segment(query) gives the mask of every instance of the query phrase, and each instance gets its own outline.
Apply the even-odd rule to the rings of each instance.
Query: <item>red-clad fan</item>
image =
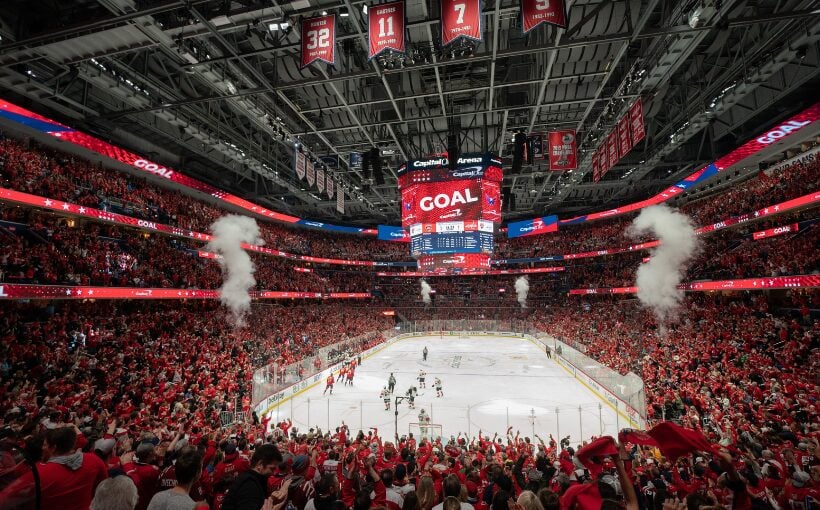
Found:
[[[146,439],[137,446],[132,461],[128,462],[123,465],[123,469],[128,476],[132,478],[138,490],[139,499],[135,510],[145,510],[156,491],[157,483],[160,474],[160,470],[154,463],[156,459],[155,445],[151,441],[158,440],[155,437],[150,439]]]

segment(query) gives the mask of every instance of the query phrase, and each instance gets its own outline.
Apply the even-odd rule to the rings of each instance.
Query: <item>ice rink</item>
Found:
[[[397,381],[394,396],[403,396],[411,385],[418,385],[417,377],[421,369],[427,372],[427,389],[419,388],[415,410],[409,409],[406,401],[399,404],[398,431],[400,435],[414,429],[422,406],[431,415],[431,423],[440,425],[445,438],[460,432],[475,436],[480,429],[484,434],[498,432],[502,437],[509,425],[526,437],[538,433],[545,441],[550,433],[556,438],[570,435],[573,441],[604,433],[616,435],[618,429],[628,426],[625,419],[572,376],[538,346],[527,339],[489,336],[429,336],[401,339],[366,358],[356,372],[353,386],[336,385],[332,395],[323,396],[324,381],[286,401],[269,413],[275,422],[290,417],[301,432],[313,427],[335,427],[343,421],[353,432],[375,426],[385,438],[393,436],[395,415],[392,402],[390,411],[386,411],[380,393],[392,371]],[[435,377],[442,379],[444,396],[438,399],[433,384]],[[429,351],[427,362],[422,360],[422,350],[426,345]]]

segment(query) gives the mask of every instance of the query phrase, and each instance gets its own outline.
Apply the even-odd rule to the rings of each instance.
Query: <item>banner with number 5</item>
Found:
[[[440,4],[441,10],[442,45],[447,45],[462,37],[468,38],[478,41],[482,40],[482,31],[481,24],[482,18],[480,0],[441,0]]]
[[[405,53],[405,6],[404,1],[399,1],[371,6],[368,10],[369,42],[369,58],[372,59],[383,51],[388,50]]]
[[[335,15],[332,14],[303,19],[301,23],[301,67],[305,67],[317,60],[321,60],[330,64],[335,64]]]
[[[522,27],[523,33],[527,33],[542,23],[552,24],[563,28],[567,28],[568,21],[565,0],[521,0]]]

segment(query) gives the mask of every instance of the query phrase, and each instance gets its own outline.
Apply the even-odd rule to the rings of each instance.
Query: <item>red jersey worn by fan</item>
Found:
[[[153,465],[135,461],[127,463],[123,466],[123,470],[134,482],[137,488],[139,496],[138,505],[134,508],[137,510],[146,510],[151,499],[155,493],[160,473],[159,467]]]
[[[104,462],[94,454],[77,452],[77,453],[51,459],[49,462],[36,464],[40,480],[41,494],[41,508],[46,509],[77,510],[88,510],[97,487],[107,476],[107,470]],[[29,470],[0,493],[0,508],[14,508],[21,504],[35,501],[35,486],[32,472]]]

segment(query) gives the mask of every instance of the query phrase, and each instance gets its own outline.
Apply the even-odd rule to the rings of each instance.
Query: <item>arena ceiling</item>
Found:
[[[537,163],[505,176],[504,187],[515,195],[515,208],[505,213],[505,219],[589,211],[648,196],[756,133],[763,126],[784,118],[817,99],[820,11],[813,0],[688,0],[569,1],[569,29],[542,26],[523,36],[517,0],[489,0],[483,4],[483,42],[440,48],[437,0],[407,0],[409,56],[368,61],[363,1],[194,0],[163,2],[148,0],[5,0],[0,5],[0,93],[22,104],[275,209],[304,217],[354,224],[398,223],[399,211],[395,172],[403,160],[447,149],[447,135],[457,136],[463,152],[492,150],[508,157],[513,129],[542,132],[555,128],[577,128],[581,151],[579,171],[559,174]],[[647,137],[598,183],[591,183],[590,155],[636,97],[643,98]],[[340,154],[339,182],[349,195],[345,217],[336,214],[334,203],[307,190],[291,170],[294,139],[317,156]],[[323,11],[349,15],[337,19],[337,65],[315,64],[300,70],[297,30],[271,29]],[[392,155],[384,156],[386,184],[371,185],[361,171],[347,166],[348,153],[374,147]]]

